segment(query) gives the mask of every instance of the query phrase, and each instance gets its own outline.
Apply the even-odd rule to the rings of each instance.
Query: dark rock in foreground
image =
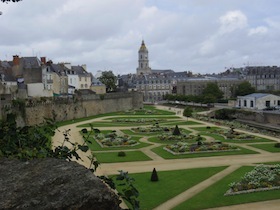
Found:
[[[73,209],[114,210],[120,210],[119,204],[120,202],[117,196],[103,183],[87,169],[75,162],[68,162],[64,160],[46,158],[48,159],[40,159],[24,162],[18,160],[0,159],[0,209],[45,209]]]

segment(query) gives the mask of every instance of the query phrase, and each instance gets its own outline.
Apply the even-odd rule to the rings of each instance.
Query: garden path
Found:
[[[176,196],[155,208],[154,209],[154,210],[171,209],[175,207],[179,204],[189,199],[197,194],[210,186],[220,180],[226,176],[230,174],[237,169],[241,167],[241,165],[232,165],[234,166],[230,166],[222,171],[203,181],[187,190],[180,194]]]
[[[279,154],[263,152],[259,154],[247,155],[237,155],[233,157],[229,156],[223,156],[200,158],[185,159],[165,160],[158,157],[148,151],[153,147],[157,146],[156,144],[152,144],[149,149],[143,149],[144,153],[149,155],[154,159],[151,161],[129,162],[125,163],[113,163],[101,164],[98,168],[96,172],[97,175],[105,175],[116,174],[118,170],[128,171],[130,173],[149,172],[156,167],[158,171],[162,170],[163,171],[193,168],[200,168],[212,166],[230,166],[225,170],[204,181],[185,192],[166,202],[171,206],[175,206],[191,196],[196,192],[204,189],[223,177],[232,170],[244,165],[250,165],[254,163],[271,162],[280,161],[280,157]],[[72,143],[76,142],[83,145],[83,139],[79,132],[82,128],[77,128],[78,125],[99,121],[109,117],[101,117],[103,118],[93,119],[60,127],[56,132],[53,138],[53,147],[60,146],[64,139],[63,130],[70,129],[69,136]],[[278,201],[271,201],[261,202],[256,206],[253,204],[249,204],[237,205],[237,209],[250,209],[250,205],[255,209],[267,209],[268,205],[272,206],[268,208],[271,209],[277,205],[277,209],[279,209],[280,200]],[[89,168],[90,162],[87,156],[92,154],[88,151],[87,153],[79,153],[83,161],[79,160],[77,162]],[[274,140],[280,142],[280,139],[273,137],[269,137],[261,134],[253,133],[256,135]],[[183,110],[178,108],[174,110],[177,115],[182,116]],[[110,127],[110,129],[117,130],[126,129],[126,127]],[[206,122],[203,122],[204,126],[218,126],[214,124]],[[230,209],[228,210],[234,209],[234,205],[233,207],[228,207],[220,208],[221,210]],[[237,131],[251,134],[251,132],[235,129]],[[166,107],[158,106],[158,108],[168,110]],[[193,121],[202,122],[195,119],[190,119]],[[148,139],[142,139],[145,143]],[[160,209],[171,209],[164,207]],[[107,129],[109,128],[102,128],[99,130]],[[242,206],[242,208],[238,207]]]

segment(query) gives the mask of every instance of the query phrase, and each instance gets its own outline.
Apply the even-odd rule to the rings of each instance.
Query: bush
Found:
[[[119,151],[121,152],[118,152],[118,156],[121,157],[125,157],[126,155],[127,154],[123,151]]]
[[[279,148],[280,148],[280,143],[275,143],[274,147]]]
[[[158,177],[156,169],[154,167],[151,177],[151,181],[154,182],[158,181]]]
[[[88,132],[86,128],[85,128],[81,130],[83,134],[84,133],[87,133]]]
[[[173,135],[181,135],[180,130],[179,131],[178,125],[176,125],[174,131],[173,130]]]

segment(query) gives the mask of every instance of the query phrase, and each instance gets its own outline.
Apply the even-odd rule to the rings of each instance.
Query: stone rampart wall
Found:
[[[84,98],[80,100],[67,100],[43,101],[26,101],[25,114],[23,118],[21,112],[17,110],[18,116],[17,122],[18,122],[19,126],[30,125],[37,125],[43,122],[45,118],[55,118],[56,121],[62,121],[75,119],[92,116],[99,114],[136,109],[143,108],[143,98],[142,93],[135,92],[133,93],[126,93],[106,94],[102,97],[98,96],[99,97],[95,96],[95,99],[86,99]]]
[[[52,118],[55,116],[56,121],[62,121],[75,119],[92,116],[94,115],[133,109],[138,109],[143,107],[143,101],[142,94],[135,93],[133,94],[123,94],[118,97],[112,96],[114,97],[104,97],[104,99],[94,99],[90,100],[76,101],[65,103],[60,103],[42,104],[31,107],[26,107],[26,120],[25,118],[26,125],[35,125],[44,121],[44,118]]]

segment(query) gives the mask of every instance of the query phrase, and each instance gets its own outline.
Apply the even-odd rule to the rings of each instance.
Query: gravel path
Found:
[[[152,144],[151,146],[133,150],[141,151],[151,158],[152,158],[152,161],[142,161],[122,163],[105,163],[100,165],[96,171],[96,175],[107,175],[116,174],[118,170],[128,171],[129,173],[150,172],[155,168],[159,171],[175,170],[179,169],[198,168],[213,166],[229,166],[229,167],[195,186],[189,189],[159,206],[155,209],[167,210],[172,208],[213,184],[238,168],[245,165],[251,165],[256,163],[280,161],[280,155],[276,153],[271,153],[252,147],[248,145],[240,144],[240,146],[259,152],[259,154],[246,155],[224,156],[184,159],[174,159],[166,160],[151,151],[151,149],[160,145],[161,144],[148,142],[147,137],[145,137],[139,141]],[[56,132],[53,138],[53,146],[60,146],[64,138],[63,131],[67,129],[71,129],[69,137],[72,143],[76,142],[83,145],[83,139],[79,132],[82,129],[77,127],[79,125],[104,120],[111,117],[101,117],[103,118],[94,119],[73,124],[60,127]],[[275,200],[273,201],[259,202],[219,208],[215,208],[220,210],[247,209],[279,209],[280,200]],[[82,159],[77,162],[89,168],[90,163],[89,159],[86,157],[91,155],[90,150],[86,153],[79,153]],[[131,127],[119,127],[110,127],[109,130],[115,130],[119,132]],[[171,110],[173,111],[183,118],[181,109],[172,108]],[[280,142],[279,138],[270,137],[260,134],[253,134],[263,137],[272,139]],[[190,130],[191,127],[199,127],[199,125],[195,125],[191,126],[179,126],[182,128],[187,128]],[[218,126],[211,123],[207,123],[203,122],[203,126]],[[235,129],[236,131],[250,134],[250,132],[246,132],[242,130]],[[169,110],[169,108],[158,106],[159,109]],[[188,118],[193,121],[202,122],[197,120]],[[109,128],[100,128],[101,131]]]

